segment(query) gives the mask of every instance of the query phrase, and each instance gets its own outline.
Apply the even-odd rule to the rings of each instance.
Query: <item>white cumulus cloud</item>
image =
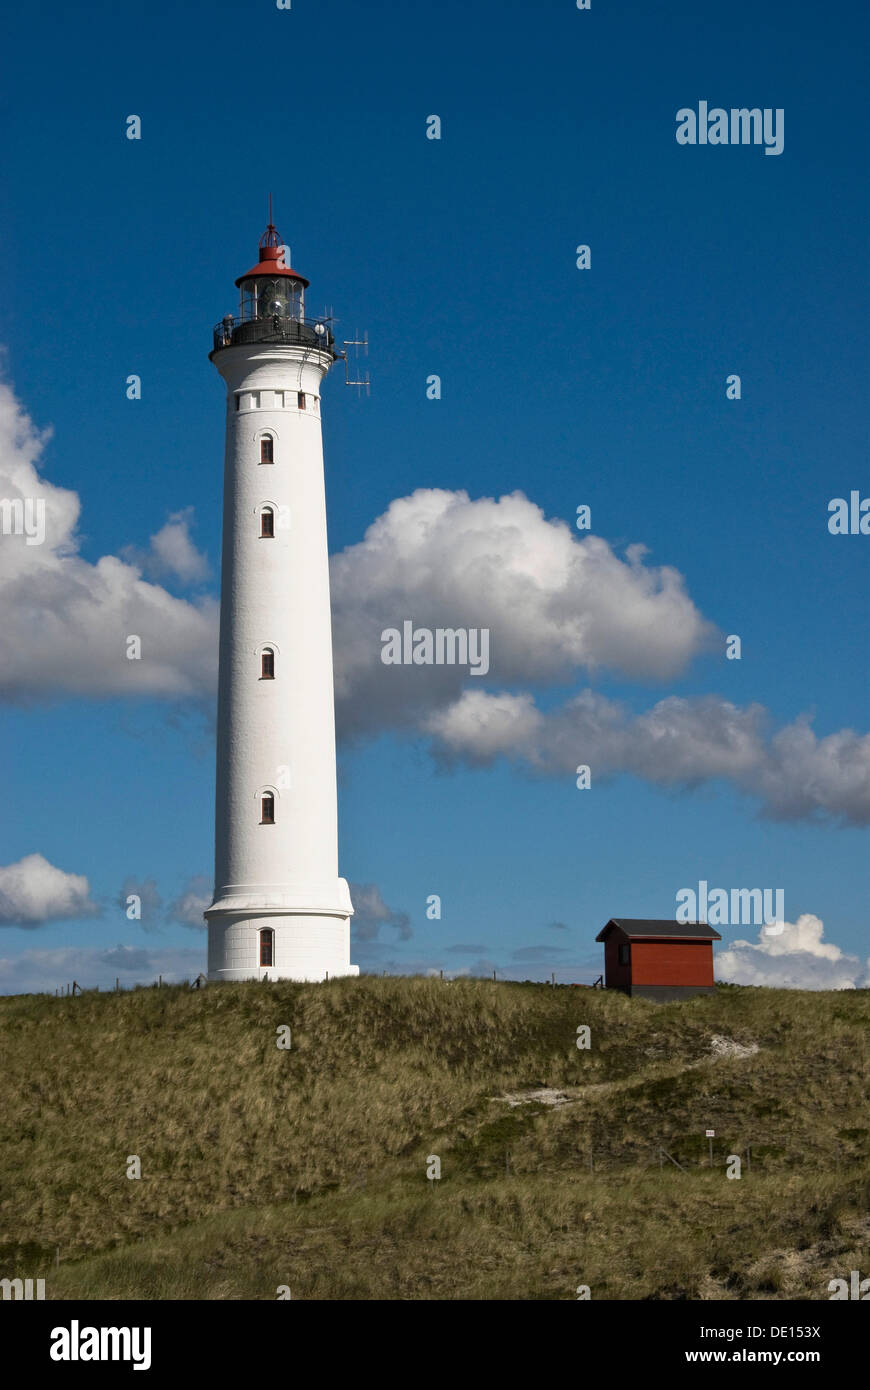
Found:
[[[89,918],[98,915],[99,909],[89,898],[89,882],[85,876],[65,872],[51,864],[42,854],[33,853],[12,864],[0,868],[0,926],[37,927],[50,920]]]
[[[614,671],[631,678],[660,680],[677,674],[714,639],[715,630],[689,598],[682,576],[672,567],[646,565],[643,546],[629,546],[623,559],[598,535],[579,536],[565,521],[552,519],[520,492],[501,497],[472,499],[464,492],[422,489],[396,501],[368,528],[363,541],[332,558],[337,707],[344,727],[352,732],[418,720],[421,710],[438,708],[461,692],[469,673],[458,666],[385,666],[381,660],[381,632],[411,619],[416,627],[485,628],[490,630],[490,675],[493,682],[506,684],[568,681],[578,669]]]
[[[140,567],[112,554],[91,563],[81,557],[77,530],[81,503],[76,492],[52,484],[39,475],[36,465],[49,435],[37,430],[7,384],[0,382],[0,499],[44,504],[44,537],[40,544],[28,544],[28,536],[7,530],[0,538],[0,695],[13,700],[51,698],[64,694],[83,695],[180,696],[210,693],[215,685],[217,662],[217,603],[206,596],[190,603],[143,579]],[[186,513],[179,513],[156,538],[165,568],[190,568],[195,562],[185,545]],[[141,638],[141,660],[127,659],[129,636]]]
[[[728,949],[715,954],[716,978],[729,983],[812,990],[870,988],[870,962],[844,952],[835,944],[824,940],[823,920],[812,914],[801,914],[795,923],[783,923],[783,932],[774,934],[760,928],[758,942],[735,940]]]
[[[123,558],[141,569],[151,580],[169,576],[188,584],[200,582],[209,576],[209,566],[207,557],[197,549],[190,535],[194,512],[193,507],[188,507],[170,515],[162,528],[150,538],[149,550],[140,553],[134,546],[125,547],[121,554]]]
[[[495,499],[436,489],[422,489],[392,502],[359,542],[332,558],[332,584],[337,726],[340,737],[371,736],[388,729],[427,737],[442,762],[482,766],[502,757],[538,775],[564,777],[585,762],[594,779],[629,773],[661,787],[690,787],[721,778],[759,801],[765,814],[780,819],[828,819],[845,824],[870,824],[870,735],[845,728],[820,737],[804,717],[776,730],[762,705],[738,706],[714,694],[683,698],[669,695],[639,714],[593,690],[581,690],[554,707],[540,690],[574,686],[579,676],[610,671],[627,680],[661,681],[678,676],[696,656],[719,641],[714,626],[698,612],[677,569],[649,564],[643,546],[631,545],[620,556],[602,537],[578,533],[518,492]],[[205,577],[205,562],[190,538],[191,509],[174,512],[143,553],[130,546],[90,564],[78,551],[79,496],[42,479],[35,468],[47,436],[37,431],[7,385],[0,384],[0,502],[44,502],[44,542],[28,545],[26,535],[0,535],[0,698],[23,701],[63,696],[212,697],[217,671],[218,604],[214,598],[179,599],[145,576],[169,575],[188,583]],[[460,665],[384,665],[381,633],[408,621],[416,628],[489,629],[489,674],[476,678]],[[130,636],[141,639],[141,660],[127,659]]]
[[[870,824],[870,735],[844,730],[819,739],[806,719],[799,719],[771,734],[769,713],[760,705],[740,707],[717,696],[667,697],[642,714],[633,714],[624,704],[587,689],[544,714],[529,693],[501,694],[478,690],[465,690],[456,700],[425,716],[420,727],[432,736],[434,752],[446,762],[482,766],[502,757],[539,775],[570,777],[579,765],[589,765],[593,782],[626,772],[659,786],[691,788],[721,778],[759,799],[766,815],[778,819],[833,819],[844,824]]]

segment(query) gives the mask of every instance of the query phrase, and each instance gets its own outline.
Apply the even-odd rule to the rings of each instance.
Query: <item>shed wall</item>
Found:
[[[618,954],[619,946],[628,940],[621,931],[614,929],[609,933],[604,942],[605,964],[605,988],[627,988],[631,982],[631,966],[619,965]]]
[[[635,985],[714,986],[712,942],[674,941],[663,942],[634,940],[631,944],[631,983]]]

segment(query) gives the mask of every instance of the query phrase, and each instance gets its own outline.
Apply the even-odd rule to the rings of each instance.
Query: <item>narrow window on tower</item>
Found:
[[[261,824],[267,825],[271,825],[275,823],[274,812],[274,795],[271,793],[265,793],[261,799]]]
[[[300,391],[298,394],[298,408],[302,410],[306,410],[306,397],[305,393]]]
[[[274,513],[272,507],[264,507],[261,512],[260,517],[260,538],[274,538]]]
[[[268,680],[274,679],[275,675],[275,670],[274,651],[271,649],[265,649],[261,655],[261,679]]]
[[[624,943],[619,946],[618,960],[620,965],[630,965],[630,945]]]
[[[260,462],[264,464],[272,464],[274,461],[273,446],[273,440],[271,436],[263,436],[260,441]]]
[[[259,932],[260,942],[260,966],[273,966],[274,946],[274,931],[271,929],[264,929]]]

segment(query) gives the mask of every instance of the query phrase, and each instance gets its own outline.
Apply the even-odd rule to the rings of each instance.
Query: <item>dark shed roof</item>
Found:
[[[612,928],[618,928],[630,939],[648,939],[721,940],[721,935],[706,923],[678,922],[673,919],[611,919],[597,936],[595,941],[603,941]]]

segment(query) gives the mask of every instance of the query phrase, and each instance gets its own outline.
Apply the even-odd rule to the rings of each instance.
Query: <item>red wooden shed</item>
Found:
[[[611,919],[595,939],[605,945],[605,988],[622,990],[628,994],[662,1001],[678,999],[713,992],[714,986],[712,942],[721,939],[721,935],[706,923],[682,923],[669,919]]]

